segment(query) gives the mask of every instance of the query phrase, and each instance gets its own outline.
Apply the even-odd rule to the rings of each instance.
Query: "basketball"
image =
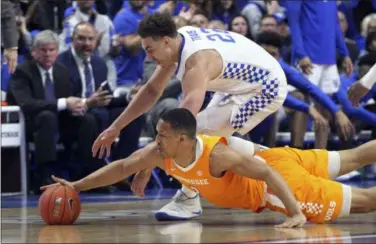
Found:
[[[81,209],[81,204],[79,196],[75,190],[70,187],[61,185],[56,186],[47,188],[39,198],[39,211],[41,216],[46,224],[51,225],[70,225],[74,223],[77,219],[80,213]]]

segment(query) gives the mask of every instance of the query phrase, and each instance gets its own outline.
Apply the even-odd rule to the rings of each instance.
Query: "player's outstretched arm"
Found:
[[[168,83],[169,78],[170,79],[176,68],[175,64],[168,67],[163,67],[158,65],[155,71],[149,80],[140,90],[131,101],[126,108],[122,114],[113,122],[112,126],[120,130],[126,126],[131,122],[149,110],[156,102],[162,94],[164,90]]]
[[[119,135],[121,130],[135,119],[142,115],[152,107],[163,93],[163,91],[176,68],[174,63],[173,65],[166,67],[162,67],[158,65],[156,70],[152,76],[149,80],[146,85],[144,85],[131,101],[126,108],[112,124],[105,130],[100,134],[94,142],[92,148],[92,153],[93,157],[97,157],[102,158],[106,152],[107,158],[110,154],[112,144],[116,139]]]
[[[283,203],[288,213],[289,217],[285,222],[278,227],[302,227],[306,221],[304,214],[301,211],[300,207],[288,185],[277,171],[274,170],[264,162],[254,157],[247,156],[223,144],[217,144],[213,150],[210,159],[211,168],[217,172],[223,172],[227,170],[230,170],[239,175],[254,179],[262,180],[266,182],[266,183],[280,199]]]
[[[144,148],[138,150],[128,157],[124,159],[118,160],[99,169],[91,174],[80,180],[73,182],[69,182],[63,179],[52,177],[56,182],[61,184],[66,185],[73,187],[77,191],[85,191],[105,186],[111,185],[137,172],[148,168],[152,168],[163,165],[163,159],[157,154],[155,142],[152,142]],[[53,185],[43,186],[40,189],[43,190],[51,186],[55,185],[54,183]]]

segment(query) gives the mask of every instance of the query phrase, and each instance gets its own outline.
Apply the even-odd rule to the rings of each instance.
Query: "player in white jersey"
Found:
[[[123,113],[115,120],[111,126],[99,135],[93,146],[93,155],[96,156],[99,150],[99,157],[103,156],[105,152],[109,157],[111,145],[118,136],[122,128],[147,111],[156,103],[174,72],[181,81],[183,94],[183,98],[180,106],[189,110],[197,117],[199,133],[220,136],[229,136],[236,132],[243,134],[248,132],[268,116],[278,110],[282,105],[287,95],[287,85],[286,78],[282,69],[278,62],[260,46],[243,36],[232,32],[186,27],[177,30],[173,20],[170,15],[157,13],[146,17],[140,22],[138,32],[140,39],[134,38],[135,42],[140,41],[150,59],[156,61],[158,65],[153,75],[132,100]],[[187,219],[201,215],[202,210],[198,194],[190,189],[183,187],[175,196],[173,201],[166,205],[156,213],[156,218],[161,220],[180,219]],[[152,169],[138,173],[133,182],[133,190],[145,187],[150,177]],[[207,90],[216,92],[206,109],[200,112]]]

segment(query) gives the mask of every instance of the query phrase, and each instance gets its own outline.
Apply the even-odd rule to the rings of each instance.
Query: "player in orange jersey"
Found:
[[[112,184],[143,169],[158,166],[174,177],[186,186],[195,189],[210,202],[218,206],[229,208],[247,209],[257,212],[268,209],[286,214],[289,218],[279,227],[293,227],[302,226],[306,220],[316,223],[331,221],[351,213],[364,213],[376,210],[376,187],[365,189],[354,188],[329,180],[376,161],[376,141],[371,141],[354,149],[336,152],[332,152],[324,150],[299,150],[286,147],[262,150],[251,142],[234,137],[229,138],[200,135],[196,135],[196,121],[193,115],[186,109],[174,109],[164,114],[156,127],[158,132],[156,141],[139,150],[126,159],[120,160],[104,167],[79,181],[71,182],[56,177],[52,178],[59,183],[71,186],[78,191],[83,191]],[[144,184],[133,187],[134,192],[138,195],[143,195]],[[248,154],[252,149],[256,156],[256,160]],[[42,186],[42,190],[50,186]]]

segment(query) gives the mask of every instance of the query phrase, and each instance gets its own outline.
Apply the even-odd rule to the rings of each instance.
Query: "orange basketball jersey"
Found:
[[[200,156],[197,157],[195,162],[185,169],[175,163],[172,159],[165,159],[165,169],[167,173],[175,178],[186,186],[197,191],[212,204],[228,208],[250,209],[251,210],[257,212],[262,209],[264,194],[266,190],[266,186],[264,182],[237,175],[233,172],[228,170],[222,178],[218,178],[211,176],[209,168],[209,160],[212,149],[218,143],[222,143],[227,145],[226,139],[222,137],[199,135],[198,138],[200,150]]]

